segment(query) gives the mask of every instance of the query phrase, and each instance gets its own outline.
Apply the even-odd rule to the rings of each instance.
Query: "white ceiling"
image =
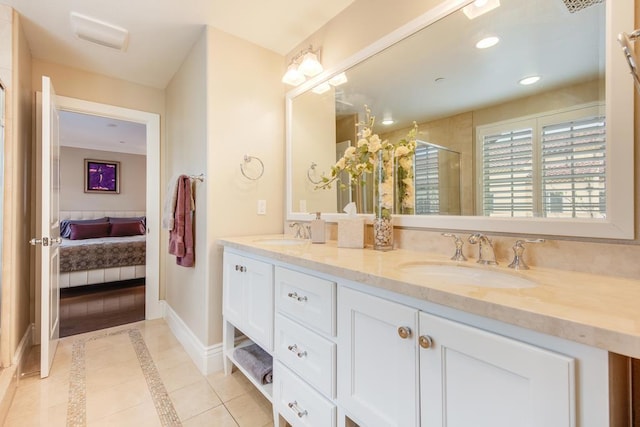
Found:
[[[72,0],[0,0],[16,9],[21,16],[32,57],[156,88],[165,88],[202,32],[206,24],[254,43],[284,56],[355,0],[197,0],[120,0],[98,1]],[[61,145],[140,154],[145,154],[145,139],[144,126],[82,114],[62,113],[60,131]],[[71,11],[126,29],[130,32],[127,50],[123,52],[81,40],[73,34],[70,19]]]
[[[196,0],[120,0],[98,1],[74,0],[0,0],[16,9],[23,18],[25,32],[33,57],[141,84],[164,89],[201,33],[206,24],[249,41],[283,55],[287,53],[354,1],[350,0]],[[130,32],[128,50],[122,52],[81,40],[72,33],[70,22],[71,10],[126,29]]]

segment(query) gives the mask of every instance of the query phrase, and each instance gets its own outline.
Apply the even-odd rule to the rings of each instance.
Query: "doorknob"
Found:
[[[49,246],[49,238],[45,237],[41,238],[33,238],[29,240],[29,243],[34,246],[37,245],[41,244],[43,246]]]

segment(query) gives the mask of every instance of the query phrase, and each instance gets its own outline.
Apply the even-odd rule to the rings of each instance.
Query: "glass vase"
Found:
[[[374,219],[373,226],[374,237],[373,242],[375,250],[387,251],[393,249],[393,229],[392,216],[394,200],[393,153],[386,150],[380,150],[374,171],[375,175]]]
[[[395,212],[404,215],[413,215],[415,212],[415,179],[413,159],[412,157],[404,157],[396,160],[396,176],[395,174],[396,183],[395,187],[396,193],[396,199]]]

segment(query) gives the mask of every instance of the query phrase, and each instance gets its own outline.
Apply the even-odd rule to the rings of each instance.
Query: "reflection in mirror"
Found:
[[[316,163],[315,174],[327,173],[346,148],[358,140],[356,123],[362,121],[365,103],[376,117],[375,133],[393,143],[408,134],[414,120],[419,124],[418,140],[427,141],[416,153],[413,204],[396,200],[395,214],[533,217],[606,218],[605,59],[605,3],[597,1],[571,14],[561,0],[539,0],[535,2],[500,0],[500,6],[471,19],[460,9],[341,73],[340,84],[323,82],[292,98],[290,120],[291,212],[339,212],[357,193],[353,187],[318,190],[306,176],[310,164]],[[361,212],[372,213],[371,185],[362,188]],[[402,183],[399,179],[395,186],[400,194]]]
[[[436,186],[428,180],[415,181],[414,214],[426,215],[546,216],[564,213],[594,217],[593,211],[606,212],[604,176],[604,117],[576,117],[576,121],[594,119],[603,125],[594,132],[600,135],[599,150],[591,145],[591,136],[577,137],[581,128],[575,128],[573,120],[554,120],[553,116],[564,114],[579,104],[604,105],[605,39],[605,3],[596,3],[570,14],[561,0],[526,2],[519,0],[502,0],[499,7],[470,19],[462,8],[346,71],[341,85],[329,85],[329,90],[318,94],[320,85],[293,99],[293,128],[294,165],[316,163],[326,172],[338,159],[346,141],[357,142],[355,122],[361,121],[364,103],[371,108],[379,124],[374,131],[392,143],[405,136],[414,120],[420,124],[418,138],[459,154],[460,186]],[[316,194],[313,188],[306,188],[294,202],[293,211],[303,200],[308,211],[340,212],[355,192],[332,190],[333,194]],[[543,116],[551,119],[548,126],[567,128],[563,147],[551,147],[529,126],[520,127],[521,122]],[[501,125],[498,135],[479,134],[479,129]],[[523,144],[518,133],[528,131],[526,156],[517,148]],[[501,134],[514,135],[515,143],[505,145]],[[540,77],[528,85],[517,83],[522,77]],[[597,206],[585,205],[584,197],[601,202]],[[371,213],[371,205],[365,202],[360,212]],[[590,169],[594,162],[599,164],[596,177]],[[410,213],[396,204],[395,213]],[[365,186],[362,196],[366,199],[371,190]],[[460,201],[449,206],[448,201],[459,197]],[[298,152],[309,158],[301,161]],[[496,149],[488,147],[502,141]]]

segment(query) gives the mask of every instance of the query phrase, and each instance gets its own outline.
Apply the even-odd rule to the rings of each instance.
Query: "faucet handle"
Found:
[[[301,234],[302,230],[302,226],[301,224],[297,222],[294,222],[290,224],[289,223],[289,227],[294,229],[295,232],[294,237],[295,238],[302,238]]]
[[[523,253],[525,249],[524,244],[527,243],[541,243],[545,242],[545,239],[520,239],[515,242],[512,248],[514,253],[514,258],[512,262],[507,267],[518,270],[527,270],[530,268],[525,262],[523,258]]]
[[[462,250],[464,242],[460,237],[455,234],[451,233],[441,233],[442,236],[446,237],[450,237],[454,238],[455,248],[456,246],[455,253],[451,258],[451,260],[458,261],[467,261],[467,258],[463,255]]]

